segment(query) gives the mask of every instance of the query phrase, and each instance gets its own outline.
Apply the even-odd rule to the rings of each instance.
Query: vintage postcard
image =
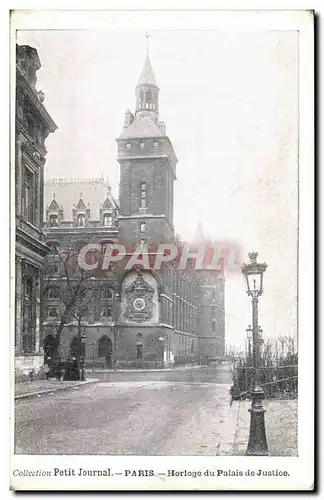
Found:
[[[15,11],[11,13],[11,311],[11,446],[10,485],[13,490],[312,490],[314,486],[314,327],[313,323],[314,15],[312,11],[139,10]]]

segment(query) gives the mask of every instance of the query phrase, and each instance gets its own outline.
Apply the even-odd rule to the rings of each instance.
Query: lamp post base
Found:
[[[264,414],[266,410],[262,408],[253,408],[252,406],[249,410],[251,416],[250,419],[250,428],[249,439],[247,449],[245,454],[251,456],[265,456],[269,455],[266,437]]]

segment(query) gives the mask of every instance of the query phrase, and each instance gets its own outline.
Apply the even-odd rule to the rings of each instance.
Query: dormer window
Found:
[[[84,214],[79,214],[77,218],[77,226],[80,227],[84,227],[85,225],[85,218]]]
[[[105,213],[103,217],[103,225],[107,227],[111,227],[112,225],[112,215],[109,213]]]
[[[50,218],[50,227],[58,227],[58,216],[56,215],[51,215]]]

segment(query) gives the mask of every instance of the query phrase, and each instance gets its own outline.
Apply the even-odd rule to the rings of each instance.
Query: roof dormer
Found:
[[[84,201],[82,196],[83,196],[81,192],[80,194],[80,198],[76,206],[73,207],[73,222],[76,227],[86,227],[90,218],[90,211],[89,204],[87,207]]]
[[[51,202],[46,211],[46,222],[48,227],[52,228],[59,227],[60,223],[63,219],[63,211],[62,204],[60,207],[55,198],[55,193],[53,193],[53,198]]]

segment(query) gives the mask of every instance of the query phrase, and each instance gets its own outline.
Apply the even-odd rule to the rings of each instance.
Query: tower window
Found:
[[[77,226],[80,227],[84,227],[85,225],[85,219],[84,214],[79,214],[77,218]]]
[[[104,287],[101,291],[101,298],[104,299],[112,299],[113,297],[113,293],[109,287]]]
[[[146,202],[147,194],[146,183],[141,183],[141,208],[146,208]]]
[[[144,147],[144,143],[140,143],[140,148],[143,149]]]
[[[47,316],[51,318],[54,318],[58,317],[59,313],[58,306],[49,306],[47,310]]]
[[[105,213],[103,217],[103,225],[106,226],[111,227],[112,225],[112,217],[110,213]]]
[[[56,215],[51,215],[50,218],[50,227],[58,227],[58,216]]]
[[[146,226],[145,222],[141,222],[140,225],[140,231],[141,233],[145,232],[146,228]]]
[[[126,149],[131,149],[131,143],[127,143],[126,147],[128,148]]]
[[[101,316],[104,317],[111,318],[112,316],[112,309],[110,307],[104,306],[101,309]]]

